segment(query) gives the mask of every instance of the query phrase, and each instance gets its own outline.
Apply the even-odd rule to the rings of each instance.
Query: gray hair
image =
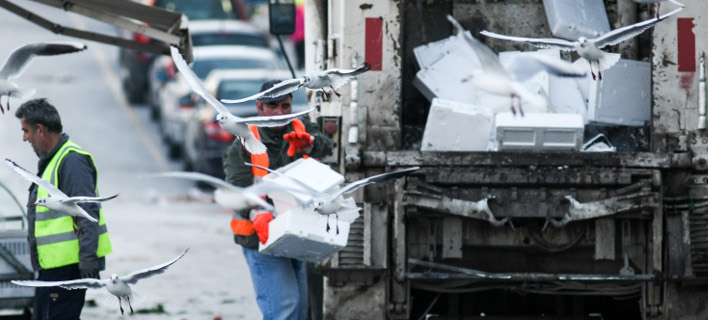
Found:
[[[47,128],[50,133],[61,133],[63,129],[60,117],[56,108],[47,101],[46,98],[40,98],[27,101],[20,106],[15,113],[15,116],[19,119],[24,118],[24,121],[34,129],[37,124],[41,124]]]

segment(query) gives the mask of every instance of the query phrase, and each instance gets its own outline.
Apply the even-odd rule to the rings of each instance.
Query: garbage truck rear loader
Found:
[[[341,97],[313,93],[321,125],[338,142],[335,156],[324,159],[351,181],[380,172],[415,166],[422,168],[403,180],[361,188],[355,195],[363,215],[351,225],[348,246],[318,266],[324,277],[323,311],[325,319],[472,319],[485,316],[507,319],[555,318],[560,319],[670,319],[707,317],[708,235],[708,145],[703,54],[708,28],[700,14],[708,11],[708,4],[700,0],[685,0],[686,9],[658,23],[652,29],[607,50],[623,54],[619,63],[603,72],[603,80],[543,79],[543,92],[551,102],[544,124],[525,127],[517,137],[513,121],[526,121],[519,116],[509,124],[498,119],[506,110],[493,110],[497,123],[477,122],[461,128],[453,122],[485,115],[485,100],[445,99],[452,94],[463,96],[476,89],[459,84],[467,74],[464,60],[438,83],[424,77],[444,69],[442,64],[421,67],[421,45],[430,53],[455,31],[445,17],[449,14],[495,52],[537,50],[529,45],[487,38],[478,33],[486,29],[500,34],[549,38],[563,33],[552,27],[584,28],[567,17],[579,12],[605,19],[609,30],[655,17],[656,6],[625,1],[478,0],[422,1],[306,0],[306,69],[351,68],[366,60],[375,67],[339,90]],[[582,123],[555,136],[559,114],[581,114]],[[479,140],[493,142],[497,150],[444,150]],[[588,142],[597,142],[603,151],[581,151]],[[526,146],[509,143],[530,136],[537,138]],[[581,110],[568,103],[574,95],[582,98]],[[678,8],[669,2],[660,6],[662,14]],[[439,55],[460,60],[459,52],[444,51]],[[481,129],[497,133],[493,138],[479,134]],[[577,60],[577,54],[563,53],[565,60]]]

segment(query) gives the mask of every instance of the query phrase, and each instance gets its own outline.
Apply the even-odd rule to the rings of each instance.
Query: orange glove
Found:
[[[253,225],[261,243],[265,244],[268,238],[269,234],[269,222],[274,219],[273,215],[268,212],[261,212],[256,215],[253,220]]]
[[[302,152],[306,150],[310,146],[313,144],[314,138],[309,133],[305,132],[299,132],[293,131],[285,135],[282,137],[290,142],[290,146],[286,154],[291,157],[296,153]]]

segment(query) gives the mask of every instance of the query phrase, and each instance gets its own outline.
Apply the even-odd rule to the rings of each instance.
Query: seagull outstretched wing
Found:
[[[244,98],[238,99],[221,99],[220,101],[224,103],[235,104],[258,99],[263,98],[269,98],[281,96],[290,93],[299,89],[302,82],[302,78],[297,78],[295,79],[290,79],[282,81],[276,84],[272,87],[268,89],[250,96]]]
[[[100,288],[106,285],[105,280],[101,280],[92,278],[84,278],[80,279],[61,281],[51,281],[29,280],[12,280],[11,282],[15,284],[23,286],[38,287],[51,287],[58,286],[67,289],[79,289],[96,288]]]
[[[598,48],[614,45],[626,40],[630,39],[640,34],[646,30],[652,27],[657,23],[678,12],[685,8],[680,7],[658,18],[654,18],[630,25],[615,29],[595,39],[595,43]]]
[[[230,114],[227,108],[218,100],[210,94],[204,86],[201,80],[189,66],[182,56],[178,48],[171,46],[171,55],[176,67],[183,76],[188,85],[192,88],[192,90],[203,98],[213,106],[218,113],[223,114]]]
[[[0,79],[12,79],[20,76],[23,71],[29,64],[34,57],[39,56],[44,56],[57,55],[81,51],[87,48],[85,44],[79,42],[69,41],[47,41],[49,42],[30,43],[17,48],[12,52],[0,70]]]
[[[53,185],[47,181],[43,180],[39,177],[31,173],[11,160],[9,159],[5,159],[6,164],[22,177],[29,181],[34,183],[43,188],[53,197],[66,198],[67,196],[63,192]]]
[[[151,277],[165,272],[169,266],[173,264],[185,255],[189,249],[188,247],[186,250],[177,257],[165,263],[149,268],[133,272],[122,278],[124,282],[130,284],[136,284],[139,280]]]
[[[557,49],[565,51],[570,51],[575,50],[575,42],[573,42],[561,39],[549,38],[532,38],[515,36],[511,36],[499,34],[485,30],[479,33],[488,37],[512,41],[521,42],[525,42],[533,45],[540,48],[546,48]]]
[[[257,116],[244,118],[240,118],[240,122],[244,123],[248,125],[255,125],[261,127],[273,127],[282,126],[286,125],[295,119],[305,115],[315,109],[313,108],[306,110],[301,112],[283,115],[271,116]]]
[[[330,199],[335,199],[341,195],[347,194],[367,185],[380,182],[396,179],[404,176],[412,172],[419,170],[421,168],[416,166],[391,172],[388,172],[358,180],[348,184],[336,192],[329,196]]]

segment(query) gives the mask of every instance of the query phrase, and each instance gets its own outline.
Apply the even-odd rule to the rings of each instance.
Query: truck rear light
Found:
[[[218,142],[229,143],[234,141],[235,138],[236,137],[224,130],[218,123],[212,122],[205,122],[205,131],[208,137],[212,140]]]

